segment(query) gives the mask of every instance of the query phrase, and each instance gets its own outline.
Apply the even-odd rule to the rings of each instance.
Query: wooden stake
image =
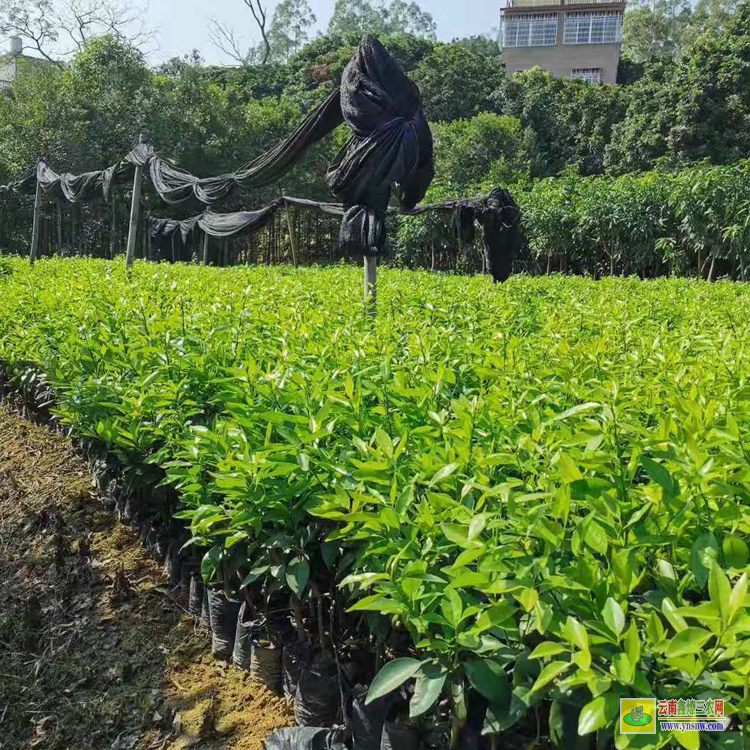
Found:
[[[38,255],[39,234],[40,226],[40,214],[41,192],[41,183],[37,180],[35,199],[33,220],[32,239],[30,253],[30,263],[33,267]]]
[[[135,255],[135,251],[139,221],[140,207],[140,200],[143,169],[141,166],[136,166],[135,171],[131,209],[130,223],[129,227],[128,240],[126,259],[126,268],[129,269],[132,267]],[[142,136],[138,141],[142,143]]]
[[[286,218],[290,239],[291,250],[292,252],[293,265],[296,269],[298,267],[297,254],[297,240],[295,228],[292,221],[288,203],[285,206],[285,212]]]
[[[369,313],[374,316],[377,311],[377,256],[364,256],[364,299],[365,303],[369,308]]]
[[[58,199],[57,206],[57,220],[58,250],[58,254],[60,254],[62,249],[63,237],[63,229],[62,224],[63,220],[62,215],[62,202]]]
[[[208,233],[204,233],[203,256],[203,266],[208,265],[209,236]]]
[[[112,185],[112,208],[111,223],[110,246],[109,251],[110,255],[110,259],[113,259],[116,253],[116,190],[114,185]]]

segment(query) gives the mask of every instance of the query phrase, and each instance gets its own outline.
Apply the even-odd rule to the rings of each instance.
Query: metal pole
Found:
[[[143,169],[141,166],[136,166],[135,171],[132,200],[126,259],[126,268],[129,269],[133,266],[139,221],[141,188]],[[140,137],[138,142],[142,142],[142,137]]]
[[[295,230],[292,221],[288,202],[285,205],[285,214],[289,232],[293,263],[293,267],[297,268],[298,264],[297,255],[297,239]]]
[[[114,185],[112,185],[112,210],[111,223],[110,246],[110,259],[114,258],[116,251],[116,190]]]
[[[63,234],[63,229],[62,224],[63,220],[62,215],[62,203],[59,199],[57,202],[57,224],[58,246],[58,254],[60,254],[62,250]]]
[[[375,315],[377,311],[377,256],[364,256],[364,300],[369,309],[370,314]]]
[[[40,214],[41,192],[41,182],[37,179],[34,208],[32,238],[30,253],[30,263],[33,267],[38,255],[39,234],[40,226]]]
[[[203,265],[208,265],[208,258],[209,240],[209,236],[207,232],[204,232],[203,256]]]

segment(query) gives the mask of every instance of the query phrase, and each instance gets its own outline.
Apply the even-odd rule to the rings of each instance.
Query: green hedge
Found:
[[[367,644],[371,653],[391,658],[371,687],[371,697],[416,677],[411,717],[434,727],[440,696],[450,696],[454,747],[461,746],[460,728],[479,693],[489,704],[484,731],[519,747],[538,731],[563,747],[583,747],[595,734],[598,748],[723,747],[740,747],[750,711],[750,599],[747,594],[750,521],[750,287],[685,280],[518,278],[494,287],[488,279],[382,270],[377,319],[362,309],[360,269],[221,269],[136,263],[132,274],[104,261],[40,260],[34,269],[13,260],[0,280],[0,359],[20,383],[29,361],[45,373],[58,398],[57,412],[76,434],[101,441],[137,474],[146,463],[161,465],[180,494],[184,519],[207,581],[243,582],[258,608],[290,602],[304,627],[303,611],[335,611],[320,646]],[[632,742],[618,730],[619,698],[634,696],[725,700],[733,730],[716,736],[660,732]]]

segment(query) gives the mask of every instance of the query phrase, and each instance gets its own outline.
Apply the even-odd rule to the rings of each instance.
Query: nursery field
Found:
[[[178,541],[182,558],[195,562],[213,595],[243,603],[239,621],[252,621],[258,642],[294,649],[321,687],[330,677],[339,696],[343,663],[349,683],[369,687],[370,706],[381,706],[394,747],[522,747],[535,738],[565,748],[747,747],[750,706],[750,550],[750,285],[667,279],[518,277],[496,287],[486,278],[381,270],[377,317],[363,308],[360,269],[207,268],[136,263],[129,277],[121,265],[92,260],[40,260],[32,271],[21,261],[0,259],[0,365],[5,382],[28,394],[52,389],[46,405],[74,437],[107,454],[134,498],[128,512]],[[673,699],[684,717],[720,705],[730,722],[724,732],[667,732],[633,735],[620,732],[620,698]],[[335,706],[315,724],[328,727],[339,719]]]

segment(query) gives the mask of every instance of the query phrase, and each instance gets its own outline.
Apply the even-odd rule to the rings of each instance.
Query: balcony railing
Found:
[[[507,0],[507,8],[525,8],[542,7],[580,5],[605,4],[617,4],[626,0]]]
[[[507,7],[521,7],[525,8],[530,7],[539,7],[560,6],[563,4],[562,0],[508,0]]]

